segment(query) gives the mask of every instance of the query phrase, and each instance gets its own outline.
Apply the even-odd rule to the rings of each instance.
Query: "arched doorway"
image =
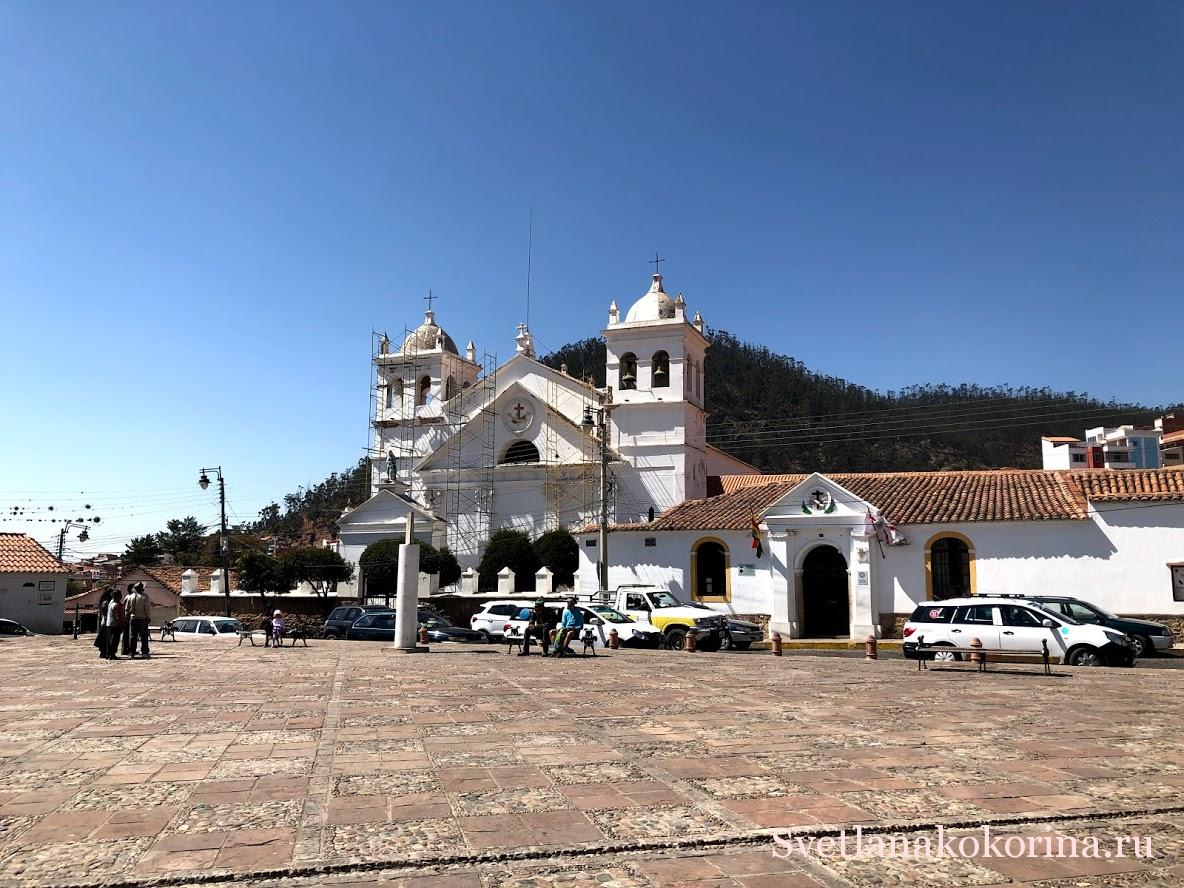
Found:
[[[843,636],[850,637],[850,625],[849,580],[846,561],[837,548],[829,545],[820,545],[809,552],[803,562],[802,577],[804,636],[814,638]]]

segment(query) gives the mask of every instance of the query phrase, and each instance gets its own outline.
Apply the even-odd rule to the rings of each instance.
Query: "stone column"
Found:
[[[507,566],[502,569],[498,572],[498,595],[513,595],[515,592],[515,572]]]
[[[538,596],[550,596],[553,592],[553,574],[551,570],[544,566],[535,574],[535,591]]]
[[[476,595],[478,591],[479,576],[475,568],[469,567],[462,572],[460,583],[460,593],[466,595]]]
[[[418,544],[405,544],[399,547],[399,563],[397,583],[395,634],[394,642],[396,649],[413,652],[417,650],[418,630],[418,575],[420,548]]]
[[[879,617],[872,594],[873,566],[871,553],[874,537],[861,527],[851,529],[851,544],[848,559],[852,595],[851,638],[857,640],[865,638],[869,635],[881,636]]]

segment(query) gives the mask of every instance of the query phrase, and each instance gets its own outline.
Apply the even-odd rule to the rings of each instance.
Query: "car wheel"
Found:
[[[341,638],[341,637],[337,632],[330,630],[324,632],[323,637],[326,640],[337,640]]]
[[[731,649],[738,651],[744,651],[750,649],[751,645],[751,642],[737,642],[733,641],[731,644]]]
[[[1134,644],[1137,657],[1149,657],[1155,655],[1155,649],[1153,644],[1148,637],[1139,635],[1132,635],[1131,638]]]
[[[485,644],[494,644],[494,639],[490,633],[486,630],[480,630],[479,632]]]
[[[734,642],[730,632],[728,631],[724,631],[721,637],[719,647],[719,651],[726,651],[734,649]]]
[[[1067,662],[1072,666],[1084,666],[1095,667],[1104,665],[1103,659],[1099,651],[1095,648],[1088,646],[1081,646],[1070,651],[1067,657]]]
[[[934,650],[930,658],[935,662],[956,662],[961,661],[962,655],[956,651],[942,650]]]
[[[681,627],[669,629],[665,635],[665,642],[668,649],[681,651],[685,648],[686,629]]]

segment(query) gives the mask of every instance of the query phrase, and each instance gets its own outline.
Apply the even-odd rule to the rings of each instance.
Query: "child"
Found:
[[[278,648],[282,646],[282,640],[285,626],[282,612],[277,608],[272,615],[272,639],[274,647]]]

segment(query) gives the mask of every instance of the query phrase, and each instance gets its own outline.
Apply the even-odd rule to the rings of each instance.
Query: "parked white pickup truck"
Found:
[[[666,590],[652,585],[623,585],[614,592],[594,594],[592,599],[609,605],[635,619],[652,623],[662,634],[665,646],[678,650],[683,649],[688,630],[695,629],[697,647],[706,651],[716,650],[728,644],[725,640],[728,621],[725,616],[700,605],[690,605],[683,602]]]

